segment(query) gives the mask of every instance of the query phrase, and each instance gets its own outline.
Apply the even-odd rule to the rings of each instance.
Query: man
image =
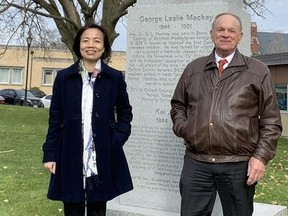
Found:
[[[171,101],[171,115],[174,133],[185,140],[186,149],[184,163],[180,181],[181,205],[181,216],[200,216],[211,215],[217,191],[221,200],[224,216],[248,216],[253,214],[253,199],[256,183],[264,176],[266,164],[275,156],[276,145],[282,130],[280,115],[274,88],[268,67],[259,61],[243,55],[238,51],[237,46],[243,35],[240,17],[230,13],[223,13],[216,16],[210,32],[215,48],[209,56],[199,58],[191,62],[185,69],[178,83]],[[225,63],[218,63],[222,58]]]

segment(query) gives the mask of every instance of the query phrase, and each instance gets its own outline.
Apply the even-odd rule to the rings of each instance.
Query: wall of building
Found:
[[[253,56],[256,58],[265,63],[269,67],[272,77],[273,81],[276,85],[278,84],[282,84],[282,86],[286,86],[285,94],[287,94],[288,86],[288,54],[287,52],[285,53],[278,53],[263,55]],[[283,128],[282,136],[288,137],[288,115],[287,104],[287,100],[285,101],[286,105],[286,108],[282,109],[281,110],[281,116],[282,120]],[[276,92],[277,90],[277,85],[276,87]]]
[[[271,72],[273,80],[275,84],[287,84],[288,82],[288,65],[272,65],[270,66],[269,67],[269,68]]]
[[[286,65],[272,65],[268,67],[270,70],[272,75],[273,81],[276,84],[287,84],[288,82],[288,66]],[[283,128],[282,136],[288,137],[288,112],[286,111],[281,110],[281,117]]]
[[[36,87],[43,91],[47,94],[51,94],[52,90],[52,85],[43,85],[43,70],[48,69],[53,69],[57,70],[65,68],[69,66],[74,62],[70,51],[64,50],[46,50],[39,48],[31,47],[29,58],[28,76],[27,89],[31,88]],[[0,89],[8,88],[21,89],[25,89],[26,85],[27,61],[27,47],[19,46],[9,46],[6,50],[4,46],[0,46],[0,68],[18,68],[22,70],[22,82],[18,84],[6,84],[0,83]],[[125,52],[113,52],[110,60],[108,64],[113,67],[121,71],[125,72]]]

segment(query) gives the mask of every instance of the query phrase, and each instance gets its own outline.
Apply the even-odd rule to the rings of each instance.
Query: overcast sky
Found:
[[[288,21],[287,23],[288,17],[288,1],[286,0],[266,0],[266,5],[267,9],[272,13],[267,12],[264,16],[265,16],[265,19],[258,17],[255,15],[251,17],[251,21],[257,22],[258,30],[258,31],[267,32],[271,32],[288,33]]]
[[[266,6],[267,8],[270,12],[267,11],[264,15],[265,19],[255,15],[252,15],[251,20],[252,22],[256,22],[258,27],[258,31],[265,32],[271,32],[288,33],[288,0],[266,0]],[[115,41],[113,44],[113,50],[118,51],[125,51],[126,49],[126,45],[127,29],[122,23],[117,25],[116,31],[120,33],[120,35]]]

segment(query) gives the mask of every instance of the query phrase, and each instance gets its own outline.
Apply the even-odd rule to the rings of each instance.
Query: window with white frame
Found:
[[[23,82],[22,80],[23,70],[22,68],[6,67],[0,67],[0,84],[22,84]]]
[[[12,79],[11,83],[14,84],[22,84],[22,71],[24,70],[17,68],[15,69],[13,69],[11,70],[12,74],[11,81]]]
[[[52,86],[54,82],[56,75],[59,70],[60,69],[43,69],[43,78],[42,83],[43,85],[47,85]]]
[[[287,84],[275,84],[276,93],[278,101],[279,109],[282,111],[287,111]]]

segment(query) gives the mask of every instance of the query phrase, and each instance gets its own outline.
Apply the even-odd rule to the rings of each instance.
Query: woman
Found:
[[[53,87],[53,94],[51,102],[48,133],[43,148],[44,153],[43,160],[44,165],[51,173],[48,195],[48,199],[64,201],[64,216],[84,216],[86,210],[88,216],[102,216],[106,214],[106,202],[117,196],[133,189],[132,181],[125,156],[122,147],[129,137],[131,129],[132,111],[126,90],[126,84],[121,73],[102,62],[111,54],[111,49],[106,31],[102,27],[95,24],[90,24],[81,28],[75,37],[73,49],[79,59],[71,66],[58,72]]]

